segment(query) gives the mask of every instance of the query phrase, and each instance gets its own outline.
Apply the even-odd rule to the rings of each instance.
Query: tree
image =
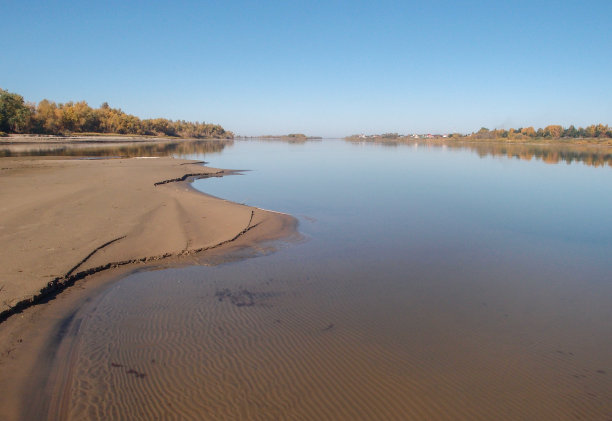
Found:
[[[594,125],[590,125],[592,126],[588,126],[585,130],[586,137],[592,138],[596,137],[596,126]]]
[[[521,129],[521,133],[526,136],[531,137],[536,137],[536,133],[535,129],[531,126],[530,127],[524,128]]]
[[[599,124],[595,127],[595,137],[605,137],[607,134],[608,130],[609,130],[607,125]]]
[[[58,134],[61,133],[61,110],[59,110],[57,104],[53,102],[45,99],[40,101],[36,109],[34,120],[35,120],[34,124],[35,132],[40,133]]]
[[[578,137],[578,131],[573,124],[565,130],[563,136],[565,137],[574,138]]]
[[[26,105],[22,96],[0,89],[0,131],[10,133],[15,133],[20,132],[26,129],[30,115],[30,108]]]
[[[544,135],[547,137],[556,138],[560,138],[563,132],[563,130],[562,126],[558,125],[548,125],[544,130]]]

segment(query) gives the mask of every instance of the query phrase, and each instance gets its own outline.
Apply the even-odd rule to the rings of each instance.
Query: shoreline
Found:
[[[0,137],[0,145],[31,144],[44,144],[48,143],[53,144],[104,143],[102,144],[121,143],[138,143],[161,142],[193,141],[233,140],[232,139],[212,138],[179,137],[146,135],[140,135],[126,134],[126,135],[107,133],[76,133],[63,136],[58,135],[32,134],[10,134],[5,137]]]
[[[62,322],[105,287],[130,272],[158,267],[174,267],[200,263],[207,259],[222,260],[234,250],[250,249],[258,244],[296,236],[297,220],[292,216],[235,203],[200,192],[189,185],[192,179],[227,175],[233,172],[200,166],[201,162],[170,158],[143,159],[127,158],[92,160],[54,158],[49,159],[31,158],[0,158],[0,190],[2,223],[0,227],[0,243],[5,251],[0,258],[0,395],[2,419],[19,419],[34,383],[41,384],[38,369],[41,360],[50,361],[53,344],[59,344]]]

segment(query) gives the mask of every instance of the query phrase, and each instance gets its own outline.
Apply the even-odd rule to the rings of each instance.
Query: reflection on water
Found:
[[[472,149],[401,145],[393,148],[326,140],[298,146],[280,142],[238,141],[210,159],[215,167],[253,169],[243,175],[195,181],[194,187],[219,197],[302,216],[300,229],[310,240],[283,248],[276,253],[209,267],[197,266],[133,274],[114,285],[76,316],[83,321],[70,358],[60,361],[59,371],[74,376],[51,396],[61,397],[67,419],[295,419],[398,420],[609,419],[612,412],[612,260],[612,170],[581,165],[546,165],[541,160],[492,159],[493,153],[474,154]]]
[[[129,142],[109,142],[105,141],[97,142],[89,141],[85,142],[33,144],[27,143],[0,146],[0,157],[50,156],[85,157],[129,157],[152,156],[184,156],[192,154],[203,154],[221,152],[226,146],[234,144],[232,140],[180,140],[178,141],[151,141]]]
[[[505,156],[509,158],[516,158],[529,161],[534,158],[549,164],[580,162],[590,166],[598,167],[607,165],[612,167],[612,149],[608,148],[588,147],[578,145],[569,147],[565,146],[549,146],[549,147],[533,145],[502,145],[484,144],[473,148],[481,156]]]
[[[220,152],[226,147],[234,144],[234,140],[181,140],[179,141],[100,142],[88,141],[65,143],[28,143],[4,145],[0,146],[0,157],[46,156],[95,157],[179,156]],[[410,146],[420,148],[464,149],[473,151],[482,157],[491,156],[513,158],[529,161],[533,159],[537,159],[549,164],[580,162],[590,166],[612,166],[612,148],[582,145],[539,145],[531,144],[444,142],[429,142],[417,141],[411,142],[387,140],[378,142],[346,140],[354,144],[374,144],[386,147]],[[311,143],[321,143],[323,139],[317,138],[294,139],[290,138],[245,138],[254,143],[283,143],[291,145],[305,145]]]
[[[247,137],[239,138],[237,139],[252,140],[258,142],[283,142],[289,144],[298,145],[302,145],[311,142],[320,142],[324,139],[320,137],[297,137],[279,136],[277,137],[271,136],[269,137]]]
[[[537,159],[549,164],[580,162],[590,166],[612,166],[612,148],[606,147],[583,145],[548,145],[505,143],[495,142],[481,142],[475,143],[451,141],[437,141],[425,142],[416,140],[412,142],[387,140],[383,141],[369,141],[347,140],[349,142],[358,144],[371,143],[389,147],[396,147],[400,145],[410,145],[414,147],[435,148],[462,149],[475,151],[481,157],[491,156],[513,158],[529,161],[533,159]]]

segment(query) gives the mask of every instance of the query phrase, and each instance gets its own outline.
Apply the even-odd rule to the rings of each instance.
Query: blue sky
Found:
[[[251,135],[302,132],[312,135],[341,136],[355,133],[408,132],[471,132],[482,127],[505,128],[535,125],[612,123],[612,1],[332,1],[27,1],[0,0],[0,86],[35,102],[45,98],[57,101],[84,100],[97,108],[103,101],[143,118],[162,117],[219,123],[238,134]]]

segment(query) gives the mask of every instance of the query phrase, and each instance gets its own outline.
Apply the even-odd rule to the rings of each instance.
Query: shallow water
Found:
[[[612,167],[596,167],[577,161],[556,165],[538,155],[477,153],[473,149],[415,145],[389,146],[326,140],[301,144],[259,141],[236,141],[217,153],[190,156],[220,168],[252,170],[239,175],[195,181],[194,187],[215,196],[295,215],[307,240],[296,244],[277,244],[279,251],[214,266],[197,266],[135,273],[115,284],[85,309],[70,361],[61,363],[71,370],[70,380],[58,387],[62,397],[60,416],[70,419],[608,419],[612,418]]]

